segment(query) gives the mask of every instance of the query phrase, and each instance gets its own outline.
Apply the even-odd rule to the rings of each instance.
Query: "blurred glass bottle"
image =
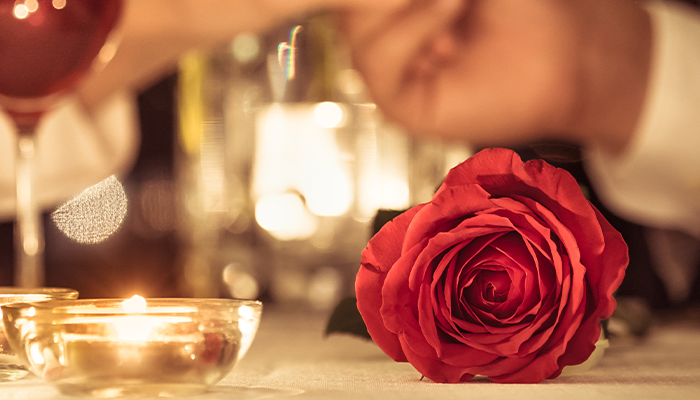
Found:
[[[179,177],[185,215],[181,231],[190,248],[184,283],[196,296],[266,297],[284,303],[304,303],[320,309],[332,308],[340,297],[351,294],[362,251],[369,237],[371,221],[378,209],[400,210],[429,199],[449,167],[455,164],[453,153],[459,159],[468,156],[467,150],[438,143],[418,142],[384,120],[367,95],[361,77],[350,66],[349,57],[329,16],[313,15],[298,24],[282,26],[263,35],[240,34],[225,48],[211,54],[190,56],[182,61],[179,95],[181,143]]]

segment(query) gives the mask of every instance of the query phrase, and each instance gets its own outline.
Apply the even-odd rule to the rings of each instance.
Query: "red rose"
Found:
[[[452,170],[431,201],[408,210],[384,226],[371,240],[362,254],[362,264],[356,280],[357,305],[370,334],[379,347],[396,361],[408,361],[425,376],[436,382],[465,382],[480,374],[496,382],[532,383],[559,376],[565,366],[583,363],[592,353],[600,334],[601,322],[612,314],[616,305],[613,294],[621,282],[628,262],[627,247],[621,236],[584,197],[576,181],[569,173],[538,160],[523,163],[513,151],[502,149],[491,149],[480,152]]]

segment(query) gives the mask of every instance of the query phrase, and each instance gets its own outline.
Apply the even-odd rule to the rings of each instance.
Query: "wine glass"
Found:
[[[0,105],[9,115],[17,130],[16,170],[17,208],[17,221],[15,229],[15,285],[22,287],[37,287],[43,285],[43,231],[33,183],[34,175],[35,132],[39,121],[61,95],[75,87],[81,79],[90,69],[119,19],[123,5],[123,0],[0,0]]]

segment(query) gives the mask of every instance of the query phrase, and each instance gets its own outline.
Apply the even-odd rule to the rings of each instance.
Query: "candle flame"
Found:
[[[147,305],[146,301],[143,297],[138,295],[135,295],[130,298],[123,301],[121,305],[124,310],[128,313],[142,313],[146,311]]]
[[[153,330],[159,323],[145,316],[123,316],[125,317],[115,318],[110,325],[115,332],[117,338],[126,341],[143,341],[147,340]],[[122,309],[128,314],[132,314],[145,313],[147,306],[146,300],[141,296],[135,295],[130,298],[123,301],[121,304]]]

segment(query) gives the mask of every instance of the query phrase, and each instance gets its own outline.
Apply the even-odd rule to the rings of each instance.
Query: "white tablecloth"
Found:
[[[269,307],[264,312],[260,330],[248,354],[224,380],[208,394],[188,398],[193,400],[324,399],[377,399],[381,400],[404,399],[474,400],[479,399],[534,399],[538,400],[613,399],[700,399],[700,322],[679,322],[654,326],[649,337],[642,341],[613,341],[602,360],[594,369],[581,375],[564,377],[534,385],[496,384],[483,380],[462,384],[437,384],[425,379],[408,364],[393,362],[372,343],[344,335],[323,338],[328,313],[276,310]],[[28,378],[17,382],[0,383],[0,400],[70,399],[60,395],[50,386],[35,378]]]

